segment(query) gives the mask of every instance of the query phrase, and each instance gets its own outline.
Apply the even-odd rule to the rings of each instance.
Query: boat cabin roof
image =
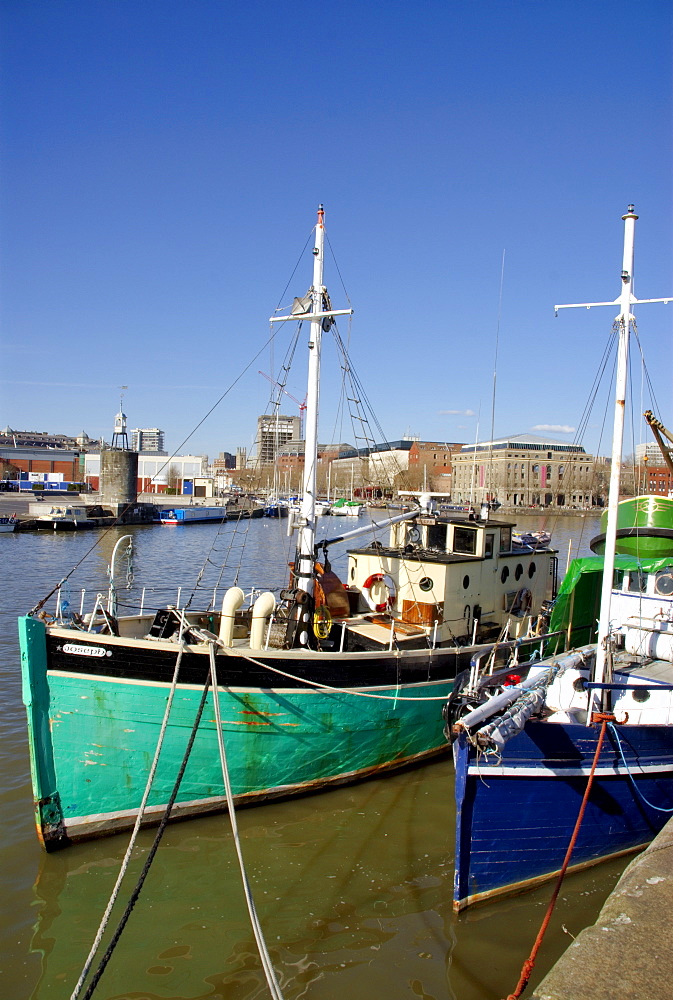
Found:
[[[486,521],[439,513],[432,513],[392,525],[389,543],[385,545],[379,541],[374,541],[358,549],[349,549],[349,555],[377,555],[392,559],[419,559],[446,562],[461,562],[492,558],[496,553],[500,557],[519,557],[525,552],[554,552],[548,545],[534,550],[527,546],[514,545],[513,534],[514,522],[491,519]]]

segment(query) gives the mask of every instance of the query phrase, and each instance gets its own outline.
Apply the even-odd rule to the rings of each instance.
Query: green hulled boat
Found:
[[[520,546],[514,541],[514,523],[493,519],[487,509],[471,520],[468,511],[435,512],[430,495],[409,510],[319,539],[316,513],[320,353],[323,334],[330,331],[335,318],[352,312],[332,309],[323,281],[324,217],[320,207],[312,252],[313,285],[287,316],[273,315],[271,322],[307,323],[308,377],[301,509],[288,515],[288,532],[297,532],[293,561],[286,543],[280,563],[266,554],[270,542],[257,535],[249,571],[225,522],[218,540],[226,566],[214,564],[215,536],[207,538],[201,570],[179,557],[165,577],[172,583],[183,570],[198,578],[187,600],[147,607],[127,592],[119,614],[115,586],[114,554],[128,535],[117,540],[109,570],[110,592],[97,595],[91,612],[75,611],[66,595],[71,573],[20,621],[22,671],[38,836],[47,850],[144,824],[218,811],[228,806],[311,792],[385,773],[447,752],[441,710],[459,674],[470,668],[473,656],[498,643],[497,666],[544,653],[546,611],[556,592],[557,552],[548,546]],[[390,530],[349,550],[344,584],[329,567],[329,546]],[[264,574],[267,590],[249,577],[245,592],[237,583],[247,573]],[[208,565],[215,575],[213,590],[204,583]],[[234,565],[226,565],[226,554],[236,550]]]
[[[673,499],[655,495],[645,495],[620,501],[618,510],[616,553],[645,558],[661,558],[670,554],[673,550]],[[604,554],[607,508],[601,516],[601,533],[590,542],[591,550],[599,555]]]

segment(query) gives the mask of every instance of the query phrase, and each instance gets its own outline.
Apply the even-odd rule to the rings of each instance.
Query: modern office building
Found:
[[[131,430],[131,444],[132,450],[144,453],[154,453],[162,455],[166,455],[164,440],[164,431],[158,428],[147,428],[143,429],[137,428]]]
[[[281,448],[287,441],[300,438],[300,418],[278,414],[258,416],[257,436],[256,440],[257,452],[257,463],[262,464],[273,463]]]
[[[648,461],[654,464],[658,464],[662,462],[662,454],[659,445],[654,441],[650,441],[636,445],[635,450],[635,457],[638,464],[642,463],[645,456]]]

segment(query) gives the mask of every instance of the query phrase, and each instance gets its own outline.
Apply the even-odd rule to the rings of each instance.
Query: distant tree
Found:
[[[176,465],[172,464],[168,467],[167,478],[168,486],[175,492],[177,492],[181,484],[180,470]]]

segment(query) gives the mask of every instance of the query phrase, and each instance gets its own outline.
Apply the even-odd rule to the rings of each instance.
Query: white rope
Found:
[[[281,670],[254,658],[239,650],[231,651],[231,647],[221,646],[228,655],[239,655],[255,665],[260,666],[287,678],[318,689],[367,698],[394,701],[446,701],[448,695],[434,696],[410,697],[395,695],[384,695],[358,691],[346,688],[339,688],[302,678]]]
[[[283,1000],[283,998],[266,945],[256,910],[245,867],[237,823],[234,801],[229,775],[223,736],[219,702],[215,652],[216,641],[209,643],[211,683],[214,705],[216,726],[220,759],[232,831],[238,859],[246,901],[253,931],[269,988],[274,1000]]]
[[[132,833],[119,873],[94,941],[78,981],[71,995],[70,1000],[76,1000],[80,994],[85,980],[89,973],[110,917],[111,912],[118,896],[120,887],[127,870],[140,828],[149,796],[153,783],[163,743],[174,696],[177,686],[177,682],[184,646],[181,642],[177,658],[170,690],[152,765],[148,777],[145,790]],[[184,623],[184,619],[180,631],[181,639]]]

